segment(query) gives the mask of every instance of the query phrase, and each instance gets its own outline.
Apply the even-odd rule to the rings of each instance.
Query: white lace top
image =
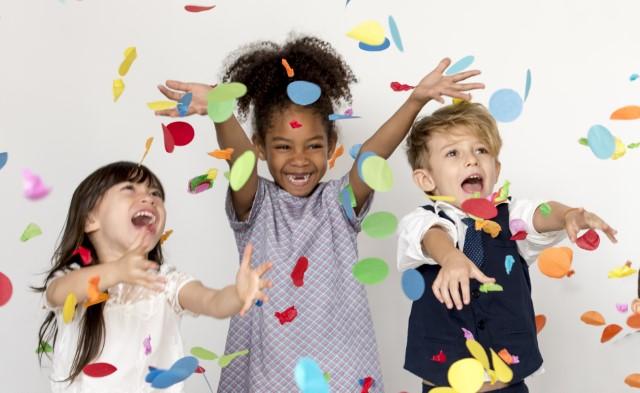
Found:
[[[143,393],[156,391],[144,380],[150,366],[168,369],[175,361],[184,356],[183,345],[179,329],[180,318],[186,311],[180,306],[178,294],[184,285],[194,280],[190,275],[177,271],[174,267],[162,265],[159,274],[166,276],[167,282],[163,292],[154,292],[143,287],[119,284],[109,289],[109,297],[104,308],[105,335],[104,348],[99,356],[92,363],[105,362],[114,366],[118,369],[108,376],[96,378],[80,373],[71,386],[66,382],[55,382],[64,380],[69,374],[76,349],[80,324],[85,310],[82,305],[78,305],[73,321],[66,325],[62,319],[62,307],[52,308],[44,299],[45,307],[55,312],[58,326],[58,336],[53,355],[51,382],[52,392],[78,393]],[[183,393],[183,382],[161,391],[169,393]],[[144,340],[149,337],[151,352],[147,354],[149,346],[145,347]]]

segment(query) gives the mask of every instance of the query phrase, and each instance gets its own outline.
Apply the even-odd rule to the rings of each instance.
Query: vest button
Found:
[[[471,294],[474,299],[476,299],[480,297],[480,291],[476,289],[474,290],[472,290]]]
[[[484,330],[485,326],[485,321],[483,320],[479,320],[477,323],[477,328],[480,330]]]

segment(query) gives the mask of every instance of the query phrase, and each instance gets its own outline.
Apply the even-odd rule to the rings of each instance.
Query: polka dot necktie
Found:
[[[484,254],[482,238],[482,232],[475,229],[475,220],[469,217],[461,219],[467,226],[467,228],[464,242],[463,253],[477,265],[475,266],[481,267],[483,264]]]

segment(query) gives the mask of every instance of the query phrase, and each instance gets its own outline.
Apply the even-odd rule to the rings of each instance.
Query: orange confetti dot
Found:
[[[230,160],[235,149],[231,148],[227,148],[222,150],[218,149],[208,153],[208,155],[209,155],[215,158],[225,160]]]
[[[626,377],[624,382],[631,387],[640,388],[640,374],[638,373],[633,373],[635,374],[631,374]]]
[[[570,270],[572,262],[573,253],[571,249],[567,247],[553,247],[545,249],[539,256],[538,261],[538,266],[541,272],[546,275],[553,278],[561,278],[565,276],[570,276],[574,272]]]
[[[166,242],[173,232],[173,230],[171,229],[169,229],[162,234],[160,238],[160,242],[161,246],[164,242]]]
[[[630,105],[632,106],[626,106],[618,109],[611,114],[610,119],[615,120],[629,120],[640,119],[640,106]]]
[[[605,324],[605,320],[604,318],[599,312],[595,311],[588,311],[584,313],[583,313],[580,319],[585,323],[589,325],[598,326],[604,325]]]
[[[294,75],[294,71],[290,66],[288,62],[285,58],[282,58],[282,64],[284,67],[287,73],[288,78],[292,78]]]
[[[101,303],[107,300],[110,296],[105,292],[100,292],[99,287],[100,276],[94,276],[89,279],[89,285],[87,291],[88,297],[84,304],[84,307],[87,308],[93,305]]]
[[[536,334],[538,334],[542,331],[546,324],[546,316],[541,314],[535,316]]]
[[[605,327],[602,333],[601,339],[601,343],[604,343],[610,340],[614,337],[620,332],[622,331],[622,327],[620,325],[614,324],[610,324]]]
[[[504,348],[498,352],[499,357],[507,364],[510,365],[513,363],[513,359],[511,355],[506,348]]]
[[[329,160],[329,166],[331,170],[334,166],[337,159],[338,158],[344,154],[344,147],[343,145],[339,145],[334,152]]]
[[[640,314],[636,313],[632,314],[627,320],[627,325],[633,329],[640,329]]]

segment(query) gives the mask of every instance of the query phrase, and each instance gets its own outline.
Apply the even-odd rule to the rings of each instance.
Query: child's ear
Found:
[[[499,179],[500,175],[501,168],[501,164],[499,160],[496,157],[496,179]]]
[[[431,174],[428,170],[422,168],[420,169],[415,169],[412,176],[415,184],[421,189],[426,192],[431,192],[435,190],[435,183]]]
[[[254,146],[255,146],[257,151],[258,157],[260,160],[265,161],[266,159],[265,149],[264,142],[256,133],[252,137],[252,142]]]
[[[330,135],[328,139],[328,158],[331,158],[333,155],[335,151],[337,143],[337,135]]]
[[[96,231],[100,228],[100,226],[99,222],[93,214],[88,214],[87,218],[85,221],[84,231],[87,235]]]

